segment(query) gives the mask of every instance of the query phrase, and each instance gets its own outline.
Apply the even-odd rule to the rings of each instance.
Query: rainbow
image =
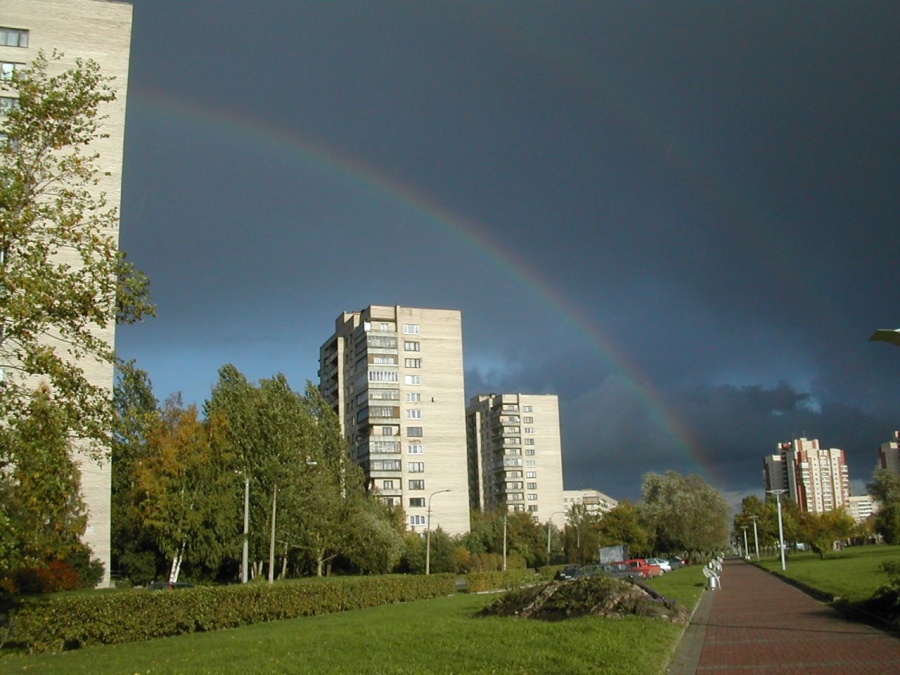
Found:
[[[151,96],[131,95],[129,113],[148,117],[158,124],[181,126],[195,134],[200,133],[252,143],[257,152],[270,152],[287,156],[292,161],[299,159],[321,172],[335,174],[413,212],[479,253],[486,255],[512,280],[536,295],[568,324],[588,340],[607,365],[626,383],[632,394],[650,410],[655,420],[705,478],[712,478],[710,466],[688,428],[670,411],[657,389],[591,317],[548,281],[531,271],[532,267],[512,251],[503,248],[489,237],[485,228],[438,203],[423,190],[399,181],[353,157],[339,152],[320,142],[265,125],[261,121],[231,112],[225,113],[155,93]]]

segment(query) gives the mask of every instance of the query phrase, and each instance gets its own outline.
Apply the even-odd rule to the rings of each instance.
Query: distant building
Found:
[[[564,510],[561,443],[558,398],[554,395],[490,394],[473,397],[466,411],[466,425],[470,506],[474,509],[488,511],[505,506],[508,510],[528,512],[537,521],[545,522]]]
[[[426,531],[430,507],[432,530],[439,526],[451,535],[469,531],[469,507],[466,448],[464,380],[461,317],[460,311],[373,305],[361,311],[345,312],[335,320],[335,332],[320,348],[320,387],[323,395],[336,411],[353,460],[363,468],[369,488],[387,503],[403,504],[411,530]]]
[[[579,505],[584,505],[588,513],[599,515],[606,513],[615,508],[618,504],[617,500],[605,494],[593,489],[583,489],[581,490],[565,490],[563,494],[564,498],[564,504],[567,512],[572,506]]]
[[[878,466],[888,470],[896,474],[900,474],[900,431],[895,431],[892,440],[882,443],[879,450],[879,461]]]
[[[3,0],[0,4],[0,84],[18,69],[27,67],[41,51],[49,56],[56,50],[64,55],[61,61],[50,63],[50,75],[75,66],[77,58],[91,59],[98,63],[104,76],[113,76],[118,100],[102,107],[101,132],[106,135],[90,146],[89,153],[98,153],[99,184],[95,187],[96,195],[104,193],[109,206],[120,206],[125,122],[132,16],[132,4],[107,0]],[[79,453],[76,458],[80,468],[83,497],[88,509],[88,520],[84,541],[103,564],[106,572],[100,585],[109,586],[111,558],[110,528],[111,508],[111,467],[109,462],[98,464]],[[113,390],[114,369],[111,364],[85,359],[77,364],[91,383]],[[14,104],[11,92],[0,87],[0,116]],[[115,326],[112,321],[107,328],[96,333],[111,346],[115,344]],[[72,263],[77,265],[77,255],[71,254]],[[110,233],[118,238],[118,229]]]
[[[822,513],[848,506],[849,496],[849,472],[844,451],[839,449],[820,449],[818,439],[799,438],[778,445],[779,453],[764,458],[764,481],[766,490],[786,490],[786,496],[795,501],[803,512]]]
[[[871,495],[863,495],[859,496],[850,496],[846,505],[847,513],[858,523],[865,522],[870,516],[878,511],[878,505]]]

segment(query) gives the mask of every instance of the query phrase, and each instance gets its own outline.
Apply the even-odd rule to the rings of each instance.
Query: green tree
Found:
[[[600,523],[603,516],[591,513],[583,504],[574,504],[567,513],[567,524],[564,534],[567,561],[571,563],[584,564],[596,562],[599,558],[600,534]]]
[[[53,61],[40,54],[29,67],[3,83],[4,94],[16,97],[19,104],[8,111],[0,124],[0,263],[0,362],[3,370],[3,385],[0,389],[0,420],[19,419],[31,410],[35,378],[50,384],[37,396],[58,409],[57,422],[72,435],[82,438],[95,456],[105,453],[113,418],[112,402],[106,387],[88,381],[81,364],[87,362],[114,363],[115,357],[109,331],[115,322],[134,322],[154,312],[148,301],[146,278],[134,269],[120,252],[114,232],[118,214],[95,189],[99,174],[90,145],[102,135],[103,106],[116,98],[110,79],[102,75],[96,62],[79,60],[75,68],[51,76]]]
[[[39,568],[56,561],[67,563],[79,573],[85,586],[93,586],[102,576],[102,566],[98,561],[90,562],[91,550],[81,542],[87,522],[86,509],[81,497],[79,472],[71,457],[71,442],[67,433],[65,417],[52,402],[48,388],[39,388],[22,417],[16,420],[13,425],[0,430],[0,447],[9,464],[0,473],[2,502],[8,525],[4,540],[15,545],[13,551],[7,553],[4,565],[7,573],[19,568]]]
[[[604,514],[598,525],[598,546],[608,546],[627,545],[630,555],[637,556],[649,555],[652,548],[650,535],[642,523],[638,509],[635,505],[627,501],[618,502],[616,507]]]
[[[140,495],[138,488],[138,474],[141,467],[151,456],[150,437],[161,421],[161,414],[148,374],[135,366],[134,361],[118,364],[114,393],[116,416],[111,448],[111,537],[112,559],[114,570],[135,583],[144,584],[156,578],[165,560],[153,538],[143,526],[137,505]]]
[[[684,476],[672,470],[663,475],[650,473],[644,475],[640,510],[642,518],[654,536],[656,550],[662,552],[711,552],[720,551],[727,547],[730,536],[729,520],[730,510],[725,498],[701,478],[695,475]]]
[[[873,475],[872,480],[868,486],[869,493],[880,503],[879,511],[875,514],[875,531],[883,537],[885,542],[889,544],[895,544],[900,543],[900,475],[884,469],[877,469]]]
[[[166,402],[160,418],[148,437],[150,452],[137,471],[137,479],[142,527],[154,537],[160,549],[171,562],[169,581],[173,583],[177,581],[183,561],[188,560],[197,572],[203,570],[215,572],[229,551],[234,551],[239,513],[239,502],[235,488],[234,466],[223,441],[225,420],[215,415],[205,422],[200,420],[195,406],[183,407],[179,397],[172,397]]]
[[[856,524],[852,517],[843,509],[838,509],[819,514],[813,513],[802,513],[799,519],[800,535],[803,540],[809,544],[814,552],[824,559],[827,553],[833,551],[835,542],[846,540],[851,536],[855,528]]]

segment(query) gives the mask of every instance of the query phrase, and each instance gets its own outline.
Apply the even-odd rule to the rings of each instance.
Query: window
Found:
[[[535,460],[526,460],[526,467],[534,467],[537,465],[536,464]],[[522,461],[520,460],[519,460],[520,462]]]
[[[528,413],[533,412],[533,406],[529,405],[525,405],[524,407],[523,405],[522,411]]]
[[[407,436],[415,438],[423,437],[424,433],[423,432],[423,427],[407,427]]]
[[[425,466],[424,462],[408,462],[408,471],[411,473],[420,473],[425,471]]]
[[[370,370],[368,373],[368,380],[371,382],[396,382],[400,379],[397,371],[390,371]]]
[[[28,45],[29,31],[19,29],[0,27],[0,46],[19,47],[26,48]]]
[[[403,334],[420,334],[420,326],[417,324],[403,324]]]
[[[509,502],[524,501],[524,495],[521,493],[509,493],[507,496],[507,501]]]
[[[7,81],[11,80],[15,72],[24,68],[26,64],[22,63],[0,62],[0,80]]]
[[[509,482],[506,482],[505,486],[507,490],[519,490],[523,489],[523,483],[518,481],[513,481]]]
[[[414,386],[421,385],[421,376],[417,375],[405,375],[404,380],[406,385]]]
[[[528,456],[535,456],[535,450],[533,449],[526,449],[525,451],[525,455]]]
[[[389,490],[393,490],[394,488],[394,481],[392,480],[384,480],[382,483],[382,489]]]
[[[534,418],[532,417],[524,417],[523,420],[523,422],[527,424],[531,424],[534,422]]]
[[[537,478],[537,472],[535,471],[527,471],[525,475],[526,478]]]
[[[370,452],[373,454],[395,454],[400,452],[400,443],[396,441],[372,440],[370,446]]]
[[[414,508],[421,507],[425,507],[426,505],[425,501],[426,501],[424,497],[417,497],[413,498],[409,498],[409,506]]]
[[[538,506],[536,505],[528,505],[527,510],[532,513],[535,512],[537,512],[538,508]]]
[[[420,352],[420,342],[416,341],[404,341],[404,350],[407,351]]]
[[[425,481],[421,479],[408,480],[409,490],[425,490]]]
[[[388,406],[370,406],[369,411],[369,417],[392,418],[397,418],[399,415],[399,408]]]
[[[412,515],[408,517],[410,526],[415,526],[419,525],[424,526],[426,523],[426,515]]]
[[[422,410],[418,409],[408,409],[406,412],[407,419],[422,419],[423,417]]]
[[[537,483],[535,482],[529,482],[526,486],[528,490],[537,490]]]
[[[522,460],[517,458],[503,458],[503,467],[517,467],[522,465]]]
[[[513,404],[505,404],[501,407],[503,411],[518,411],[518,406]]]
[[[424,454],[424,446],[419,443],[414,444],[409,444],[407,447],[407,453],[411,455],[420,455]]]
[[[417,392],[407,392],[406,395],[406,402],[420,402],[422,397],[421,393]]]
[[[18,107],[18,99],[13,97],[0,96],[0,115],[5,115],[14,110]]]
[[[524,433],[529,434],[533,434],[534,432],[534,428],[532,427],[525,427],[524,429]]]
[[[528,494],[527,497],[529,501],[535,501],[538,499],[538,495],[536,494]]]
[[[379,322],[378,325],[377,330],[381,332],[393,332],[395,329],[395,325],[391,322]]]
[[[419,358],[405,358],[404,363],[405,367],[410,368],[422,368],[422,360]]]
[[[520,471],[508,471],[510,472],[506,472],[506,477],[509,478],[521,478],[522,476],[522,472]]]
[[[373,364],[378,365],[397,365],[397,356],[393,355],[375,354],[373,357]]]
[[[528,438],[524,439],[524,444],[527,445],[534,445],[535,443],[535,439],[531,438]]]
[[[401,460],[372,460],[370,463],[370,471],[397,471],[401,470]]]

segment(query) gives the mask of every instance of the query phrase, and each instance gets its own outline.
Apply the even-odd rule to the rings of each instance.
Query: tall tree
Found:
[[[222,440],[225,422],[221,417],[215,415],[205,422],[200,420],[195,406],[183,407],[178,396],[167,401],[160,418],[149,438],[150,453],[138,470],[139,507],[143,526],[156,540],[160,548],[171,562],[169,582],[176,583],[183,561],[187,560],[197,568],[216,571],[226,555],[235,548],[239,506],[235,485],[234,466]]]
[[[871,482],[868,486],[869,492],[879,502],[880,507],[875,517],[875,531],[881,535],[887,544],[895,544],[900,543],[900,475],[884,469],[877,469],[874,473]]]
[[[150,437],[161,421],[161,414],[148,374],[135,366],[134,361],[118,364],[114,393],[116,415],[111,450],[112,465],[111,490],[111,531],[112,563],[115,570],[135,583],[144,584],[156,578],[163,559],[156,543],[142,524],[141,515],[137,507],[140,496],[138,481],[140,468],[151,456]]]
[[[41,387],[31,401],[25,415],[13,426],[0,429],[0,447],[10,463],[0,472],[2,500],[9,528],[2,539],[14,541],[15,555],[6,557],[6,570],[41,567],[55,561],[68,562],[85,576],[91,554],[90,549],[80,541],[87,523],[86,509],[81,497],[79,471],[70,457],[71,445],[63,415],[51,402],[51,396],[46,387]],[[102,566],[84,580],[85,585],[94,585],[102,575]]]
[[[116,98],[110,79],[102,75],[96,62],[79,60],[75,68],[51,76],[53,61],[41,53],[27,69],[19,70],[2,85],[17,101],[0,123],[0,353],[4,385],[0,389],[0,420],[16,420],[28,413],[34,393],[34,377],[50,384],[40,396],[59,410],[59,421],[69,433],[87,440],[95,455],[105,452],[113,416],[110,391],[85,377],[83,362],[113,363],[115,356],[107,332],[115,322],[132,322],[154,312],[148,302],[147,280],[126,261],[114,236],[117,213],[95,189],[99,173],[89,146],[102,135],[103,106]]]
[[[599,546],[611,546],[626,545],[630,555],[637,556],[648,555],[651,551],[651,537],[641,521],[640,515],[636,506],[630,502],[622,501],[615,507],[603,515],[598,525]]]
[[[663,475],[651,473],[644,475],[640,511],[643,519],[654,534],[656,550],[663,552],[681,552],[685,551],[706,552],[722,551],[729,543],[729,531],[730,509],[724,497],[701,478],[695,475],[684,476],[672,470]]]

